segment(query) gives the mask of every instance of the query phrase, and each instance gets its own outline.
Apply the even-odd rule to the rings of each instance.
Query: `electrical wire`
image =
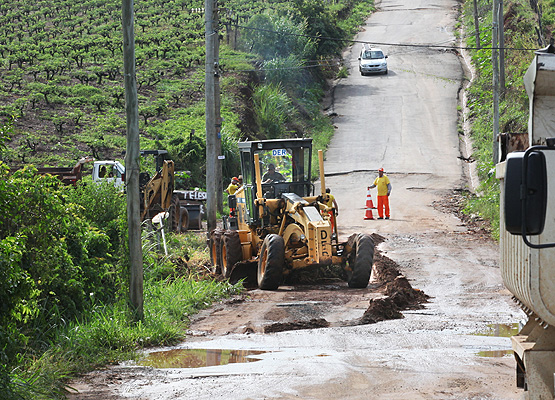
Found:
[[[446,46],[434,44],[421,44],[399,43],[368,41],[364,41],[352,39],[345,39],[322,36],[281,32],[277,32],[272,30],[260,28],[256,28],[235,24],[230,25],[242,29],[272,33],[277,35],[303,37],[321,40],[325,40],[341,42],[356,43],[374,45],[398,47],[427,48],[438,48],[448,50],[503,50],[526,51],[536,51],[539,49],[506,47],[482,47],[456,46]]]

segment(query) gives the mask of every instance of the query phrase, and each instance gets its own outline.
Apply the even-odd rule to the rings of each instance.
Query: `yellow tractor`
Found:
[[[213,272],[234,281],[254,275],[255,270],[259,289],[276,290],[286,276],[295,270],[311,266],[341,265],[345,270],[349,286],[355,288],[365,288],[368,284],[373,263],[374,245],[372,238],[366,234],[353,234],[345,243],[339,243],[333,208],[328,206],[329,196],[325,190],[322,152],[319,150],[321,193],[314,196],[314,186],[311,181],[312,138],[239,142],[239,146],[244,184],[228,200],[231,215],[224,219],[224,229],[216,229],[209,233],[208,241]]]
[[[168,212],[168,230],[178,233],[185,232],[189,229],[202,229],[202,207],[201,200],[205,200],[206,192],[186,190],[174,190],[175,184],[174,161],[166,159],[168,152],[164,150],[143,150],[139,153],[143,156],[154,156],[156,164],[156,173],[151,178],[148,172],[140,172],[139,179],[141,206],[141,220],[151,219],[161,212]],[[113,162],[106,161],[94,166],[97,168]],[[125,173],[124,168],[120,175]]]

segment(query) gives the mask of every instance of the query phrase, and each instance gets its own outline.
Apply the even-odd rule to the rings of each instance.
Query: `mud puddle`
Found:
[[[261,359],[254,356],[266,353],[266,351],[246,350],[214,349],[172,349],[172,350],[152,352],[147,354],[142,358],[133,364],[139,366],[144,366],[156,368],[198,368],[225,365],[235,363],[244,363],[260,361]]]
[[[507,338],[518,334],[520,327],[519,323],[515,323],[503,324],[495,323],[497,324],[488,324],[485,329],[473,334],[477,336],[500,337],[505,337]],[[514,354],[513,350],[509,349],[503,349],[501,350],[489,350],[479,351],[475,353],[478,357],[494,358],[512,357]]]
[[[520,330],[520,323],[512,323],[510,324],[488,324],[485,330],[475,333],[475,335],[480,336],[507,337],[511,337],[517,334]]]
[[[494,350],[480,351],[476,353],[477,356],[482,357],[487,357],[500,358],[508,356],[512,356],[514,354],[513,350],[509,350],[507,349],[505,350]]]

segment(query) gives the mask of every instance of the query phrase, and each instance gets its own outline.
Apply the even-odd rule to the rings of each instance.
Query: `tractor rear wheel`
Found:
[[[282,281],[285,256],[284,247],[284,242],[283,237],[275,234],[270,234],[264,239],[260,253],[258,264],[258,273],[257,275],[259,288],[265,290],[274,290],[278,288]]]
[[[211,232],[208,244],[210,253],[211,267],[211,271],[214,275],[221,272],[221,244],[222,236],[224,231],[221,229],[216,229]]]
[[[189,223],[189,215],[188,211],[185,207],[181,207],[180,210],[180,215],[179,222],[177,230],[177,232],[182,233],[183,233],[187,232]]]
[[[352,273],[348,282],[348,286],[352,288],[366,288],[369,282],[373,263],[374,249],[374,243],[371,237],[366,234],[359,234],[356,239],[354,252],[355,251],[354,261],[352,264]]]
[[[171,232],[179,232],[178,228],[180,220],[180,215],[181,207],[180,209],[179,199],[177,195],[172,195],[171,204],[169,210],[169,218],[167,223],[170,228]]]
[[[223,235],[221,243],[221,271],[224,278],[229,278],[234,265],[238,262],[242,260],[242,254],[241,241],[238,232],[233,230],[226,230]]]

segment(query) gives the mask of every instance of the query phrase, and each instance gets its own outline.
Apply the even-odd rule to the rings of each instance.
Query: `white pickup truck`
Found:
[[[115,186],[123,188],[125,181],[125,168],[120,162],[116,161],[95,161],[93,167],[92,175],[93,181],[98,182],[106,181],[113,182]]]

